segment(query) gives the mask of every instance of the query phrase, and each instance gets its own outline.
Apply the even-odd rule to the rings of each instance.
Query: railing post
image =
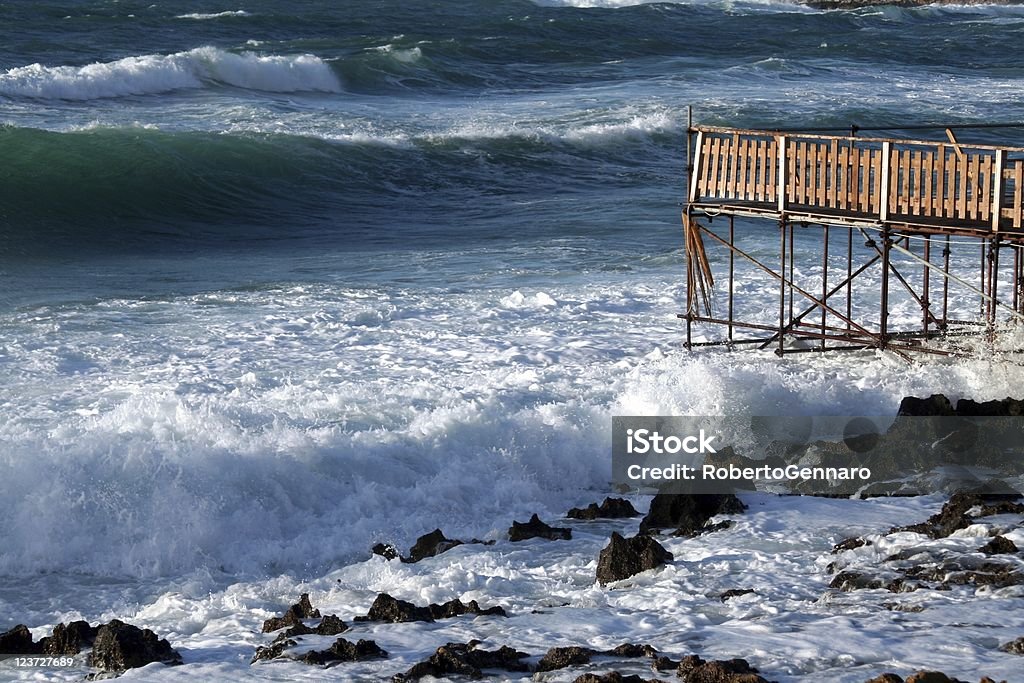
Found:
[[[994,177],[992,185],[993,189],[992,204],[992,221],[991,228],[993,232],[998,232],[1000,228],[1002,205],[1002,191],[1004,150],[998,148],[995,152]]]
[[[777,181],[777,209],[780,214],[784,214],[786,206],[786,196],[788,193],[786,167],[786,152],[787,138],[784,134],[776,137],[778,146],[777,155],[778,164]]]
[[[698,191],[699,187],[698,182],[702,161],[703,131],[698,131],[696,135],[695,148],[695,155],[692,164],[689,164],[690,182],[690,187],[688,199],[689,204],[699,201],[699,196]],[[691,133],[688,129],[688,140]]]
[[[889,205],[890,179],[890,155],[891,143],[887,141],[882,143],[882,158],[879,197],[879,220],[883,223],[888,221]]]

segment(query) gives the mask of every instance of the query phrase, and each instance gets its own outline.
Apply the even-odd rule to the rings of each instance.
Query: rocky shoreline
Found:
[[[880,607],[895,613],[912,613],[927,608],[916,596],[1012,590],[1008,595],[1024,597],[1024,556],[1012,538],[1024,537],[1024,499],[1016,492],[983,490],[955,492],[936,513],[925,520],[838,540],[832,548],[833,559],[824,567],[828,588],[837,595],[867,592],[886,597]],[[632,591],[641,577],[655,576],[678,560],[665,545],[674,539],[694,539],[724,533],[747,514],[748,506],[734,494],[655,494],[643,516],[628,499],[611,498],[566,512],[567,526],[551,525],[535,514],[526,523],[513,520],[502,541],[452,540],[440,528],[421,536],[404,556],[393,545],[379,544],[372,549],[385,565],[401,566],[423,562],[460,548],[480,546],[479,553],[504,552],[527,541],[556,548],[582,526],[606,520],[623,520],[594,560],[592,582],[603,591]],[[627,642],[611,648],[578,643],[555,644],[544,651],[524,651],[508,643],[489,647],[473,637],[463,642],[444,642],[428,657],[386,675],[395,683],[434,677],[461,679],[528,677],[544,681],[549,671],[569,675],[575,683],[646,683],[671,680],[686,683],[766,683],[791,674],[784,670],[760,670],[751,663],[751,653],[735,652],[732,658],[715,658],[701,652],[661,652],[651,644]],[[348,623],[336,614],[322,614],[306,592],[281,615],[265,619],[261,631],[267,637],[253,652],[250,666],[279,665],[282,661],[329,669],[369,661],[390,661],[387,625],[427,625],[458,620],[482,635],[485,625],[518,616],[509,606],[455,598],[442,603],[417,604],[379,591],[365,614],[352,616]],[[0,654],[7,656],[69,656],[93,669],[88,679],[112,678],[134,668],[157,664],[176,666],[190,663],[171,643],[151,631],[116,619],[95,626],[83,621],[57,624],[51,635],[35,642],[29,629],[20,624],[0,634]],[[900,415],[1021,415],[1024,403],[1012,399],[984,404],[962,401],[955,408],[941,395],[924,399],[906,398],[900,406]],[[942,672],[878,670],[865,683],[965,683]],[[722,604],[756,595],[756,590],[742,586],[726,589],[715,596]],[[992,647],[1009,655],[1024,655],[1024,634]],[[980,671],[980,683],[996,683]],[[646,677],[637,670],[648,669],[653,677]]]
[[[849,10],[875,6],[918,7],[933,5],[952,5],[956,6],[979,5],[1016,5],[1021,3],[1015,0],[895,0],[888,1],[853,0],[800,0],[800,4],[817,9],[828,10]]]

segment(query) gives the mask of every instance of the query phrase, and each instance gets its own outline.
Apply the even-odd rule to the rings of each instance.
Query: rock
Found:
[[[926,399],[914,397],[904,397],[901,402],[896,416],[932,417],[930,416],[954,416],[956,412],[948,398],[942,394],[934,394]]]
[[[379,647],[375,641],[361,639],[357,642],[353,643],[343,638],[338,638],[330,647],[324,650],[307,652],[297,658],[297,661],[313,665],[323,665],[333,662],[343,661],[348,662],[379,658],[387,658],[388,653]]]
[[[482,609],[474,599],[467,603],[463,603],[458,598],[440,605],[433,603],[426,607],[420,607],[410,602],[397,599],[385,593],[380,593],[365,616],[356,617],[355,621],[380,621],[394,623],[421,621],[432,622],[437,619],[442,619],[469,614],[507,616],[506,612],[499,606]]]
[[[951,678],[942,672],[930,671],[921,671],[911,675],[905,679],[905,683],[960,683],[957,679]]]
[[[653,569],[673,560],[673,555],[650,536],[640,535],[627,539],[616,532],[611,535],[610,543],[600,552],[597,569],[597,579],[602,585],[629,577],[646,570]]]
[[[393,545],[381,543],[378,543],[372,547],[371,552],[376,555],[380,555],[389,561],[400,557],[398,550]]]
[[[89,665],[107,672],[114,671],[123,671],[156,662],[172,665],[182,664],[181,656],[174,650],[166,639],[161,639],[149,629],[142,629],[115,619],[98,628],[93,645],[93,649],[88,659]]]
[[[831,553],[833,554],[866,546],[870,546],[871,542],[859,537],[853,537],[844,540],[834,545]]]
[[[503,608],[498,606],[482,609],[474,599],[467,603],[463,603],[458,599],[454,599],[441,605],[431,603],[428,608],[434,619],[441,619],[459,616],[466,614],[487,615],[493,615],[507,617],[507,614]]]
[[[8,655],[30,655],[39,654],[43,651],[41,645],[34,642],[30,630],[24,625],[20,624],[1,634],[0,635],[0,653]]]
[[[404,562],[414,563],[426,558],[438,555],[459,545],[463,545],[463,541],[446,538],[440,529],[435,529],[434,531],[419,537],[410,550],[408,558],[403,558]]]
[[[640,657],[645,657],[656,658],[659,652],[653,647],[647,644],[624,643],[610,650],[605,651],[603,654],[611,656],[635,658]]]
[[[562,528],[552,527],[540,520],[537,514],[533,514],[528,523],[521,523],[514,520],[508,532],[510,541],[515,542],[526,540],[537,537],[544,538],[551,540],[571,540],[571,530],[568,528]]]
[[[1001,645],[999,649],[1008,653],[1020,655],[1024,655],[1024,636],[1013,641]]]
[[[1019,416],[1024,414],[1024,401],[1008,397],[1001,400],[995,400],[984,402],[976,402],[970,399],[962,399],[957,402],[956,409],[956,414],[960,416],[999,417]]]
[[[328,649],[308,651],[297,657],[286,657],[287,650],[296,646],[297,641],[280,636],[271,645],[258,647],[251,663],[263,660],[268,660],[281,658],[293,660],[312,665],[324,665],[332,662],[347,661],[357,661],[376,658],[385,658],[389,655],[373,641],[360,639],[357,643],[353,643],[343,638],[338,638]]]
[[[755,591],[751,589],[730,589],[720,594],[719,598],[723,603],[734,597],[750,594],[755,594]]]
[[[910,531],[925,534],[935,539],[949,537],[953,532],[971,525],[976,519],[967,515],[968,511],[977,506],[980,510],[978,517],[996,514],[1024,512],[1024,506],[1013,501],[1020,495],[1015,493],[1005,494],[991,494],[968,492],[957,492],[944,504],[940,512],[933,515],[925,522],[908,526],[891,528],[890,532]]]
[[[758,674],[757,669],[751,667],[746,660],[737,658],[729,660],[707,662],[695,655],[685,657],[681,662],[676,673],[685,683],[770,683]]]
[[[846,571],[838,573],[829,585],[830,588],[835,588],[845,592],[862,589],[876,589],[885,587],[885,582],[881,579],[858,572],[850,571]]]
[[[379,621],[395,623],[422,621],[432,622],[434,619],[429,608],[417,606],[410,602],[395,598],[385,593],[380,593],[374,601],[366,615],[361,617],[356,617],[354,621]]]
[[[517,672],[527,672],[530,668],[520,660],[530,655],[505,646],[495,651],[476,650],[479,641],[471,641],[465,644],[449,643],[441,647],[426,661],[417,663],[406,672],[392,677],[395,683],[418,680],[426,676],[441,677],[454,674],[467,676],[471,678],[482,678],[484,669],[500,669]]]
[[[625,676],[615,670],[601,675],[590,673],[584,674],[576,678],[573,683],[663,683],[658,679],[645,679],[637,675],[631,675]]]
[[[571,666],[577,666],[589,663],[592,657],[599,652],[589,648],[574,646],[568,647],[555,647],[548,650],[538,663],[536,671],[540,672],[551,671]]]
[[[691,535],[697,533],[712,517],[722,514],[734,514],[743,512],[747,507],[733,494],[719,494],[659,493],[654,498],[647,514],[640,523],[640,530],[642,534],[654,533],[663,529],[674,529],[675,535]]]
[[[866,682],[867,683],[904,683],[903,678],[893,673],[884,673]]]
[[[978,551],[989,556],[999,554],[1012,554],[1018,552],[1018,547],[1010,540],[1002,536],[998,535],[985,544]]]
[[[344,621],[335,615],[325,615],[322,619],[319,625],[313,630],[316,635],[330,636],[339,634],[348,630],[348,628]]]
[[[299,602],[291,606],[286,612],[283,617],[275,617],[265,620],[262,629],[262,633],[268,633],[289,626],[293,626],[301,623],[303,619],[316,618],[321,618],[320,612],[312,607],[307,592],[300,596]]]
[[[567,518],[586,520],[591,520],[601,518],[628,518],[640,515],[628,500],[621,498],[613,498],[607,497],[600,506],[592,502],[587,508],[572,508],[567,514]]]
[[[41,639],[39,644],[43,653],[52,656],[69,656],[76,655],[84,649],[92,647],[98,632],[98,627],[91,627],[84,619],[66,624],[60,623],[54,629],[51,636]]]
[[[254,663],[261,660],[269,660],[281,657],[286,650],[297,645],[297,641],[284,637],[280,636],[270,645],[257,647],[255,654],[250,663]]]
[[[284,640],[303,635],[315,635],[330,636],[339,634],[348,630],[348,626],[339,618],[335,615],[326,615],[317,626],[312,628],[306,625],[301,621],[287,628],[278,634],[274,642]]]

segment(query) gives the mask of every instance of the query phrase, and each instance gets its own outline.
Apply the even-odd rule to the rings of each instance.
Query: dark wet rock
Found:
[[[994,400],[980,403],[970,399],[960,399],[957,403],[955,413],[960,416],[999,417],[1019,416],[1024,415],[1024,401],[1008,397],[1001,400]]]
[[[933,671],[921,671],[910,675],[905,679],[905,683],[963,683],[957,679],[952,678],[941,672]]]
[[[408,558],[402,558],[406,562],[414,563],[426,558],[438,555],[464,543],[460,540],[450,539],[446,538],[440,529],[435,529],[434,531],[419,537],[410,550]]]
[[[723,521],[711,524],[707,524],[694,533],[689,535],[698,536],[725,530],[732,527],[734,524],[734,520],[723,520]],[[675,535],[681,535],[678,531]]]
[[[647,644],[624,643],[602,653],[609,656],[625,657],[632,658],[645,657],[654,658],[658,656],[658,651],[653,647]]]
[[[957,572],[947,575],[940,585],[940,588],[961,585],[978,587],[983,586],[989,586],[999,588],[1024,584],[1024,574],[1015,567],[1008,565],[982,567],[980,571],[970,570],[962,572]]]
[[[1024,636],[1013,641],[1001,645],[999,649],[1008,653],[1020,655],[1024,655]]]
[[[536,671],[540,672],[551,671],[572,666],[577,666],[589,663],[594,655],[599,654],[595,650],[586,647],[571,646],[567,647],[555,647],[548,650],[538,663]]]
[[[39,654],[43,651],[40,643],[35,643],[31,634],[27,626],[20,624],[1,634],[0,635],[0,654],[19,655],[30,655]]]
[[[838,573],[829,585],[830,588],[835,588],[845,592],[862,589],[876,589],[885,587],[885,583],[882,579],[858,572],[852,571],[846,571]]]
[[[680,661],[674,660],[667,656],[658,656],[653,658],[651,666],[655,671],[673,671],[677,670],[680,664]]]
[[[870,680],[865,683],[904,683],[903,678],[893,673],[884,673]]]
[[[691,535],[697,533],[714,516],[724,514],[737,514],[746,510],[746,506],[733,494],[700,494],[678,493],[659,493],[654,498],[647,514],[640,523],[640,530],[642,534],[654,533],[666,529],[674,530],[675,535]]]
[[[287,659],[313,665],[325,665],[333,662],[350,661],[361,661],[366,659],[385,658],[389,655],[373,641],[361,639],[355,643],[339,637],[328,649],[308,651],[297,657],[290,657],[286,655],[287,651],[297,645],[297,641],[292,639],[279,636],[271,645],[258,647],[251,663],[263,660],[282,659]]]
[[[316,650],[307,652],[297,658],[297,661],[313,665],[323,665],[335,662],[346,662],[361,661],[369,659],[387,658],[388,653],[377,645],[375,641],[361,639],[354,643],[343,638],[338,638],[330,647],[324,650]]]
[[[871,542],[861,537],[852,537],[842,541],[833,546],[832,554],[837,554],[841,552],[871,545]]]
[[[684,683],[768,683],[746,660],[737,658],[729,660],[708,662],[695,655],[691,655],[683,658],[677,670],[677,676],[682,679]]]
[[[429,608],[417,606],[413,603],[395,598],[385,593],[380,593],[376,598],[365,616],[356,617],[354,621],[378,621],[396,623],[423,621],[429,622],[434,620]]]
[[[732,598],[750,594],[755,594],[755,591],[751,589],[730,589],[720,594],[719,598],[723,603]]]
[[[496,606],[485,609],[481,608],[474,599],[465,604],[456,598],[441,605],[431,603],[426,607],[417,606],[413,603],[395,598],[385,593],[380,593],[365,616],[356,617],[355,621],[378,621],[396,623],[422,621],[431,622],[435,620],[459,616],[467,614],[508,616],[502,607]]]
[[[318,635],[329,636],[339,634],[348,630],[348,627],[345,622],[335,615],[325,615],[322,619],[320,624],[314,629],[314,633]]]
[[[393,545],[381,543],[378,543],[372,547],[371,552],[375,555],[379,555],[390,561],[400,557],[400,553]]]
[[[166,639],[161,639],[150,629],[142,629],[115,619],[98,628],[93,645],[93,649],[88,659],[89,665],[105,671],[123,671],[157,662],[173,665],[182,664],[181,654],[174,650]]]
[[[483,671],[487,669],[498,669],[516,672],[527,672],[530,668],[520,660],[530,655],[505,646],[493,651],[475,649],[480,641],[471,641],[467,643],[449,643],[439,648],[428,660],[415,664],[407,672],[394,676],[392,680],[396,683],[403,683],[407,681],[416,681],[426,676],[441,677],[452,675],[462,675],[477,679],[483,677]]]
[[[345,622],[335,615],[326,615],[316,627],[310,627],[301,621],[285,629],[278,634],[274,642],[285,640],[296,637],[306,635],[315,635],[328,636],[337,635],[348,630],[348,627]]]
[[[98,627],[90,626],[84,619],[66,624],[60,623],[54,629],[51,636],[41,639],[39,644],[43,653],[52,656],[71,656],[77,654],[83,650],[92,647],[98,632]]]
[[[267,646],[258,646],[251,663],[263,660],[269,660],[281,657],[286,650],[297,645],[296,641],[288,638],[279,636],[273,643]]]
[[[927,398],[906,397],[902,399],[896,416],[930,417],[939,416],[954,416],[956,412],[948,398],[942,394],[934,394]]]
[[[939,512],[931,516],[926,522],[902,527],[894,527],[890,532],[910,531],[924,534],[936,539],[947,537],[957,530],[970,526],[977,518],[997,514],[1024,512],[1024,506],[1013,501],[1021,495],[1016,493],[1000,494],[991,494],[967,492],[957,492],[947,501]],[[978,508],[980,513],[977,517],[971,517],[967,513],[974,508]]]
[[[650,536],[638,535],[628,539],[617,533],[613,533],[609,543],[600,553],[596,573],[598,582],[605,584],[626,578],[647,570],[659,567],[673,560],[673,555]]]
[[[466,614],[485,615],[489,615],[506,617],[508,615],[503,608],[499,606],[495,606],[485,609],[480,607],[476,600],[471,600],[467,603],[463,603],[458,599],[454,599],[441,605],[431,603],[428,607],[434,619],[441,619],[459,616]]]
[[[552,527],[540,520],[537,514],[533,514],[528,523],[521,523],[514,520],[508,532],[509,540],[515,542],[521,541],[537,537],[544,538],[551,540],[571,540],[571,530],[567,528]]]
[[[986,544],[979,548],[979,552],[987,555],[1008,554],[1018,553],[1018,547],[1010,540],[1002,536],[997,535]]]
[[[262,633],[268,633],[286,627],[302,623],[302,619],[321,618],[320,612],[312,607],[308,594],[305,593],[300,596],[299,602],[291,606],[285,613],[283,617],[275,617],[265,620],[262,629]]]
[[[599,507],[596,503],[592,503],[586,508],[572,508],[567,514],[567,518],[586,520],[590,520],[602,518],[628,518],[639,516],[639,513],[628,500],[621,498],[613,498],[607,497]]]
[[[613,671],[600,675],[592,673],[587,673],[575,678],[574,683],[664,683],[658,679],[645,679],[637,675],[624,675],[616,671]]]

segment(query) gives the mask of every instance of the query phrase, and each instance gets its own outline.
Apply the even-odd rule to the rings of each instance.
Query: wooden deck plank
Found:
[[[985,153],[981,161],[980,168],[980,172],[978,176],[979,184],[978,208],[979,212],[979,216],[982,221],[989,222],[991,218],[992,190],[993,157]]]
[[[711,170],[708,185],[708,195],[715,197],[720,196],[719,187],[720,159],[722,139],[716,136],[712,142],[712,152],[709,166]]]

